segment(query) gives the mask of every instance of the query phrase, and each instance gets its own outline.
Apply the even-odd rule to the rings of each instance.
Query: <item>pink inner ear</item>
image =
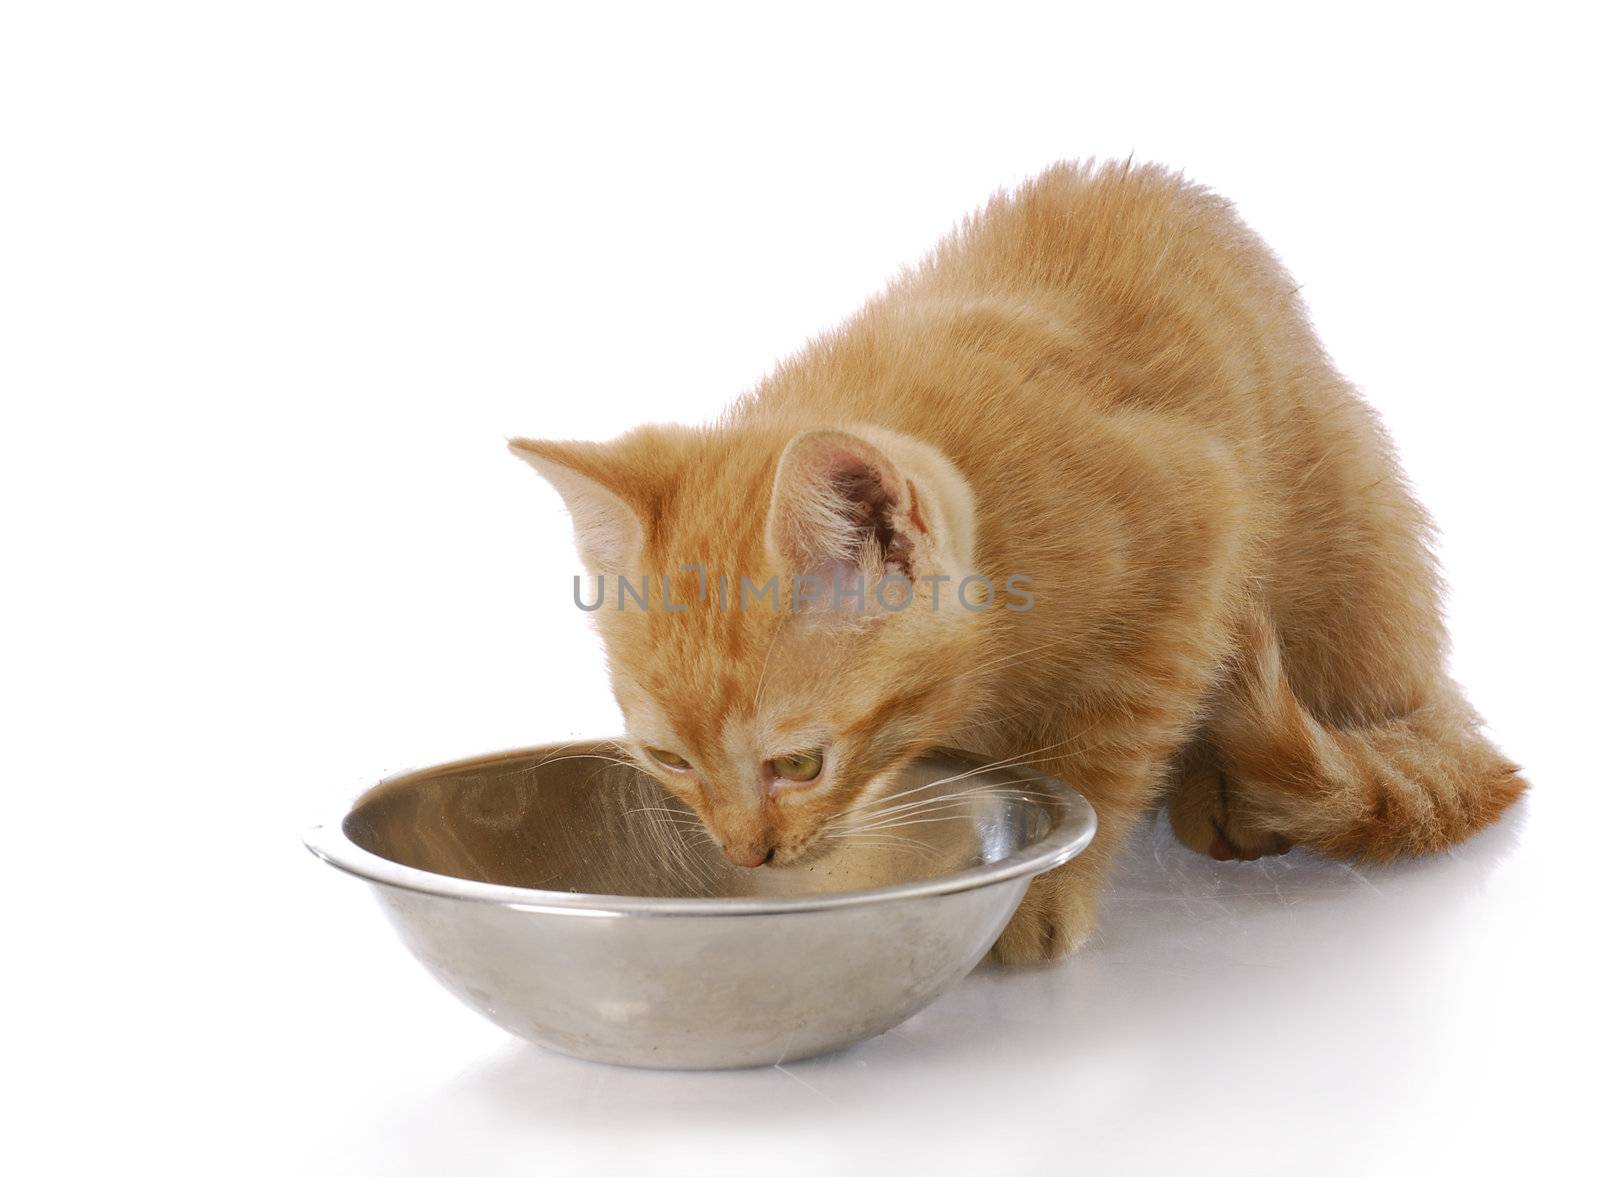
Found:
[[[923,515],[914,483],[907,479],[905,483],[908,502],[907,513],[910,523],[921,533],[925,535],[929,533],[929,527]]]
[[[788,566],[833,584],[871,568],[910,574],[914,538],[926,532],[920,512],[912,512],[912,490],[890,460],[867,441],[842,432],[827,431],[799,437],[785,455],[783,474],[774,502],[773,537]]]
[[[826,560],[809,573],[820,580],[821,596],[818,605],[825,608],[832,608],[835,601],[849,603],[855,600],[852,594],[856,592],[858,580],[863,574],[857,565],[845,560]],[[871,590],[862,584],[862,595]]]
[[[897,525],[896,517],[902,508],[902,485],[896,477],[892,486],[881,469],[858,462],[835,475],[834,488],[852,515],[852,528],[859,536],[862,550],[874,545],[885,568],[893,567],[909,573],[912,547],[911,537]]]

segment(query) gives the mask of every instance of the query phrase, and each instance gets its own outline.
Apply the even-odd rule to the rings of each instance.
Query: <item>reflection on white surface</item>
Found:
[[[482,1050],[457,1073],[385,1101],[362,1097],[357,1120],[340,1122],[328,1172],[437,1172],[468,1156],[487,1166],[560,1156],[563,1172],[598,1171],[647,1155],[660,1170],[731,1171],[756,1147],[760,1172],[870,1171],[891,1160],[940,1172],[980,1163],[989,1172],[1170,1165],[1275,1164],[1293,1159],[1295,1172],[1393,1170],[1412,1160],[1510,1158],[1514,1135],[1499,1131],[1511,1114],[1528,1127],[1558,1110],[1517,1098],[1518,1067],[1543,1055],[1550,1027],[1528,1017],[1522,960],[1538,911],[1518,909],[1526,804],[1503,824],[1448,857],[1378,869],[1322,861],[1300,852],[1251,864],[1217,863],[1181,848],[1154,818],[1137,835],[1105,901],[1099,938],[1066,964],[1021,971],[983,967],[945,998],[892,1033],[831,1056],[758,1071],[707,1073],[639,1072],[570,1060],[487,1032],[473,1038],[470,1015],[442,1016],[445,999],[409,993],[416,1017],[438,1017],[433,1052],[462,1060],[476,1041]],[[384,1069],[382,1058],[353,1062],[360,1034],[337,1045],[339,1057],[361,1074]]]

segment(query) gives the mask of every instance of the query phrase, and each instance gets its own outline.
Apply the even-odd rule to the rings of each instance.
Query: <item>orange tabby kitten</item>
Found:
[[[1080,788],[1099,813],[1099,835],[1083,857],[1036,881],[995,950],[1008,963],[1053,959],[1086,940],[1108,864],[1141,812],[1162,802],[1182,843],[1220,859],[1250,859],[1300,844],[1327,855],[1379,859],[1438,851],[1493,821],[1526,786],[1443,671],[1444,640],[1427,516],[1408,491],[1380,424],[1321,352],[1289,276],[1223,200],[1156,168],[1060,166],[992,202],[846,324],[782,365],[712,428],[644,427],[609,443],[516,440],[512,445],[565,496],[589,572],[655,584],[648,606],[612,600],[596,611],[633,748],[643,764],[697,812],[733,862],[752,867],[806,856],[823,825],[872,798],[900,763],[937,744],[1031,762]]]

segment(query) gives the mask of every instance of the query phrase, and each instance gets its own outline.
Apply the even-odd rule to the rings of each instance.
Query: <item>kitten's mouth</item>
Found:
[[[767,864],[779,869],[803,865],[823,856],[827,843],[823,838],[815,837],[795,849],[785,849],[781,860],[777,854],[777,847],[768,857]]]
[[[813,836],[797,846],[775,843],[766,846],[758,845],[731,849],[721,846],[723,856],[730,864],[744,869],[753,870],[768,866],[780,869],[803,864],[822,856],[829,844],[824,837]]]

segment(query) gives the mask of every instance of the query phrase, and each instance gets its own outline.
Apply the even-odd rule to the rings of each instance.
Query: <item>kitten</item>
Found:
[[[1085,942],[1108,864],[1141,812],[1162,803],[1181,842],[1218,859],[1252,859],[1300,844],[1326,855],[1380,860],[1438,851],[1492,822],[1526,787],[1443,670],[1444,642],[1428,518],[1409,492],[1381,425],[1321,352],[1289,276],[1223,200],[1156,167],[1058,165],[974,216],[840,329],[811,343],[708,428],[644,427],[609,443],[516,440],[511,445],[564,495],[589,572],[667,583],[668,599],[596,610],[634,752],[663,785],[691,805],[734,863],[752,867],[805,857],[823,824],[874,796],[897,766],[936,744],[1029,762],[1078,787],[1096,807],[1100,833],[1084,856],[1036,881],[994,952],[1007,963],[1055,958]]]

